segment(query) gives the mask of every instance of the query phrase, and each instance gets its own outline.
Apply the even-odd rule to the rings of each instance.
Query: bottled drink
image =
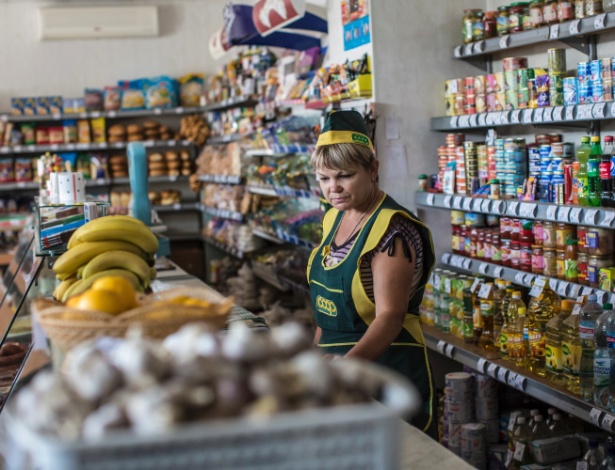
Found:
[[[532,428],[533,430],[534,423],[534,417],[540,415],[540,410],[536,409],[531,409],[530,412],[530,418],[528,424],[531,430]]]
[[[522,416],[517,419],[518,426],[514,429],[513,438],[515,448],[511,464],[508,468],[511,469],[520,469],[521,466],[531,462],[529,443],[532,438],[532,431],[526,421],[525,417]]]
[[[579,163],[579,168],[576,179],[577,181],[577,196],[578,204],[582,206],[588,206],[588,191],[589,187],[588,176],[588,161],[590,150],[590,146],[589,144],[590,140],[589,136],[583,136],[581,139],[581,146],[577,149],[576,156]]]
[[[539,414],[533,417],[534,423],[532,428],[531,439],[532,441],[536,440],[543,439],[550,437],[550,431],[547,425],[542,416]]]
[[[563,321],[562,327],[562,347],[563,371],[565,378],[565,384],[567,389],[575,394],[580,394],[579,376],[581,356],[581,345],[578,330],[579,332],[580,306],[576,304],[570,316]]]
[[[572,312],[574,305],[573,301],[566,299],[561,302],[560,313],[547,322],[546,329],[546,346],[545,355],[546,375],[547,379],[559,385],[563,385],[565,381],[563,370],[562,339],[562,326],[563,322]],[[548,408],[551,412],[548,417],[549,422],[554,408]]]
[[[589,439],[589,449],[581,461],[586,463],[585,470],[599,470],[600,466],[602,462],[602,456],[598,448],[599,444],[597,439]]]
[[[501,305],[502,313],[505,319],[508,314],[508,306],[511,299],[512,299],[512,295],[514,291],[514,288],[509,281],[505,281],[506,286],[505,289],[505,294],[502,300],[502,307]]]
[[[555,408],[551,407],[549,407],[547,411],[547,417],[546,424],[549,429],[551,425],[553,422],[553,415],[557,413],[557,411]]]
[[[582,350],[580,368],[580,391],[584,401],[593,402],[593,388],[594,382],[593,378],[594,370],[594,333],[596,321],[603,311],[601,306],[597,302],[597,296],[591,293],[588,297],[588,302],[584,304],[581,310],[579,324],[579,336]]]
[[[551,425],[549,426],[549,430],[552,437],[557,437],[565,435],[568,433],[565,424],[562,419],[562,416],[558,413],[554,413],[553,416]]]
[[[610,304],[603,304],[604,311],[596,321],[595,330],[594,370],[594,403],[601,408],[608,409],[609,404],[610,382],[610,375],[611,365],[609,348],[607,346],[607,324],[613,312],[613,306]]]
[[[495,304],[493,298],[494,287],[492,283],[486,283],[490,288],[489,294],[484,298],[480,298],[480,313],[482,317],[483,329],[480,340],[480,344],[483,348],[488,350],[494,348],[494,314]]]
[[[495,285],[499,288],[494,292],[493,301],[494,299],[494,316],[493,320],[494,328],[493,338],[494,342],[494,347],[499,350],[500,346],[500,336],[502,327],[504,320],[503,304],[503,300],[506,294],[506,285],[504,280],[500,279],[495,281]]]
[[[542,284],[542,289],[537,297],[534,297],[530,300],[527,311],[528,360],[528,366],[530,371],[542,377],[546,376],[545,358],[546,342],[546,325],[549,320],[559,313],[559,309],[561,301],[557,293],[551,289],[548,282],[542,277],[536,281],[533,289]]]
[[[587,167],[588,183],[589,187],[588,192],[588,206],[598,207],[600,206],[601,198],[600,173],[599,167],[602,156],[602,149],[600,145],[600,136],[591,136],[591,147]]]
[[[601,205],[604,207],[613,207],[613,190],[612,163],[611,159],[613,155],[613,136],[604,136],[604,146],[600,163],[599,172],[600,170],[601,194]]]
[[[609,444],[607,448],[607,454],[600,467],[600,470],[615,470],[615,447],[613,444]]]
[[[506,322],[503,326],[501,336],[501,350],[503,358],[514,361],[519,354],[519,348],[521,347],[523,338],[522,335],[517,335],[516,326],[517,321],[520,315],[526,316],[526,307],[524,303],[521,299],[521,291],[514,291],[508,306],[508,310]]]

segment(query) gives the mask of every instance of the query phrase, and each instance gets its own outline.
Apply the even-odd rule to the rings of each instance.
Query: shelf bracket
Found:
[[[463,58],[463,60],[471,65],[480,69],[490,74],[492,70],[492,66],[491,55],[488,56],[479,56]]]
[[[590,55],[590,45],[587,37],[571,37],[567,38],[561,38],[560,41],[564,43],[570,47],[577,50],[586,55]]]

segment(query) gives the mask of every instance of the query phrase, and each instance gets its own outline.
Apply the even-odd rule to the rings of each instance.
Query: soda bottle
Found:
[[[581,310],[579,324],[579,336],[582,350],[580,366],[580,390],[583,400],[589,402],[593,402],[594,368],[594,334],[596,321],[603,311],[602,307],[597,302],[597,296],[591,293],[588,297],[588,302],[584,304]]]
[[[602,149],[600,145],[600,136],[591,136],[591,147],[587,165],[588,185],[588,206],[598,207],[600,206],[601,198],[600,173],[599,167],[602,156]]]
[[[582,466],[587,470],[599,470],[603,457],[599,450],[599,445],[598,440],[594,439],[589,439],[589,449],[581,461],[587,464]],[[578,464],[576,468],[579,468]]]
[[[612,175],[612,163],[611,159],[613,155],[613,136],[604,136],[604,146],[599,168],[601,187],[601,206],[606,207],[613,207],[613,178],[615,175]]]
[[[581,139],[581,146],[577,149],[576,156],[579,163],[579,169],[576,176],[577,186],[577,200],[579,205],[584,206],[588,206],[588,191],[589,187],[588,176],[588,161],[590,150],[590,146],[589,144],[590,140],[589,136],[583,136]]]
[[[528,366],[530,371],[542,377],[546,376],[545,358],[546,346],[546,325],[549,320],[558,314],[561,302],[560,298],[557,293],[550,288],[549,282],[543,278],[539,278],[535,283],[530,294],[537,289],[539,289],[534,293],[538,295],[532,298],[528,305],[527,314],[528,348]]]
[[[503,301],[506,294],[506,285],[504,279],[497,279],[494,284],[499,288],[495,290],[493,295],[494,305],[494,316],[493,320],[494,328],[493,339],[495,348],[499,350],[500,342],[500,335],[503,323],[504,322]]]
[[[608,409],[609,404],[610,382],[610,373],[611,367],[610,352],[607,346],[607,324],[613,312],[613,305],[608,303],[603,305],[603,312],[596,321],[595,330],[594,370],[594,403],[601,408]]]
[[[566,388],[574,394],[580,394],[579,376],[581,356],[581,345],[579,335],[580,306],[577,302],[570,315],[562,322],[562,354],[563,364],[562,364]]]
[[[566,299],[561,302],[560,313],[547,322],[546,327],[546,342],[545,357],[546,375],[547,379],[559,385],[563,385],[565,381],[562,365],[563,364],[562,345],[562,325],[564,321],[571,313],[574,307],[574,301]],[[547,417],[550,419],[552,413]],[[555,411],[551,407],[549,410]]]

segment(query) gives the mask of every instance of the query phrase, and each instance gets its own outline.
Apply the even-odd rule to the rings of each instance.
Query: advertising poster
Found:
[[[369,13],[368,0],[341,0],[343,33],[344,35],[344,50],[347,51],[369,43],[371,43]]]

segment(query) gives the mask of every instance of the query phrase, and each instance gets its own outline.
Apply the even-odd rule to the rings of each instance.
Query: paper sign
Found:
[[[524,284],[528,285],[532,285],[533,281],[534,283],[535,276],[532,274],[526,274],[524,277]]]
[[[485,367],[488,362],[485,358],[480,358],[477,363],[477,370],[482,373],[486,372],[485,371]]]
[[[507,383],[507,376],[509,371],[506,369],[502,367],[500,367],[498,371],[497,376],[498,380],[504,383]]]
[[[600,418],[603,412],[599,409],[593,407],[589,414],[590,420],[593,423],[598,426],[600,423]]]
[[[489,199],[485,199],[481,201],[480,207],[480,211],[485,212],[489,212],[490,210],[491,201]]]
[[[599,213],[597,209],[588,209],[586,211],[583,219],[585,224],[589,224],[594,225],[596,222]]]
[[[398,140],[400,137],[399,128],[400,123],[400,119],[396,117],[387,117],[385,120],[385,134],[387,140]]]
[[[577,106],[577,110],[576,117],[577,120],[591,120],[593,116],[592,114],[593,104],[583,104]],[[567,115],[567,119],[569,119],[568,114]],[[567,114],[568,112],[568,107],[567,109]]]
[[[558,38],[559,34],[559,25],[555,24],[557,25],[553,25],[550,27],[549,38],[549,39],[554,40],[555,40]]]
[[[558,207],[554,205],[552,205],[547,208],[546,217],[547,220],[555,220],[555,218]]]
[[[570,207],[564,206],[560,206],[557,215],[557,221],[567,223],[569,220]]]
[[[601,119],[605,117],[605,109],[606,103],[602,102],[601,103],[597,103],[593,105],[592,112],[592,117],[595,119]]]
[[[612,105],[611,103],[610,115],[611,117],[615,117],[615,101]]]
[[[494,213],[499,214],[503,214],[506,210],[507,206],[505,205],[503,201],[497,200],[499,201],[495,201],[492,205],[491,212]]]
[[[503,268],[498,266],[494,268],[494,276],[497,277],[501,277],[503,272]]]
[[[544,109],[543,114],[543,121],[546,122],[551,122],[552,120],[552,115],[553,109],[552,107],[548,107],[546,108],[542,108]]]
[[[602,13],[604,14],[597,15],[594,20],[594,29],[598,30],[600,29],[604,29],[605,25],[606,13]]]
[[[502,49],[504,49],[508,47],[509,39],[509,35],[505,35],[501,37],[499,41],[499,47]]]
[[[605,297],[608,295],[607,292],[601,291],[597,291],[596,294],[598,303],[603,304],[605,303]]]
[[[525,452],[526,445],[523,441],[518,441],[515,446],[515,450],[514,452],[513,459],[519,462],[523,461],[523,456]]]
[[[472,210],[476,212],[480,212],[483,200],[481,199],[472,198]]]
[[[579,34],[579,28],[580,20],[578,19],[571,21],[569,28],[569,31],[571,35],[575,35]]]
[[[481,263],[479,267],[479,273],[482,274],[486,275],[489,267],[490,266],[486,263]]]
[[[484,283],[486,284],[482,284],[480,288],[478,293],[478,297],[482,299],[486,299],[488,298],[491,291],[492,285],[488,284]]]
[[[491,376],[492,378],[496,378],[497,380],[497,373],[498,365],[494,363],[490,363],[487,369],[487,375]]]
[[[472,293],[474,293],[479,285],[480,285],[481,280],[479,278],[475,278],[473,283],[470,289]]]
[[[517,417],[522,413],[518,411],[513,411],[515,412],[511,412],[509,419],[508,428],[509,431],[513,431],[515,426]],[[514,376],[515,379],[517,375],[516,373],[511,373],[509,376],[509,381],[511,376]],[[514,382],[511,384],[509,385],[514,385]]]
[[[615,218],[615,211],[605,211],[605,213],[604,217],[600,223],[600,226],[606,227],[610,227],[612,222]]]
[[[385,155],[384,157],[387,176],[393,178],[404,178],[408,177],[408,169],[405,145],[387,145],[385,148]]]

